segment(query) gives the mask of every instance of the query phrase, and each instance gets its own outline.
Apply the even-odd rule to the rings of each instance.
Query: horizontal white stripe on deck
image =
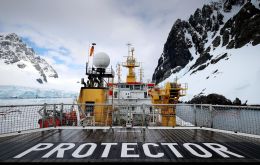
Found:
[[[127,127],[117,126],[110,127],[106,126],[88,126],[84,127],[80,126],[67,126],[65,127],[53,127],[36,129],[23,131],[16,132],[12,133],[0,134],[0,138],[3,137],[14,136],[29,133],[39,132],[43,131],[54,130],[59,130],[59,129],[63,130],[67,129],[67,130],[71,129],[84,130],[82,129],[91,130],[96,130],[100,129],[103,130],[107,130],[111,128],[116,129],[126,128]],[[172,130],[177,129],[182,130],[195,129],[202,130],[206,130],[216,132],[224,133],[242,136],[254,138],[259,138],[260,140],[260,135],[258,135],[243,133],[239,132],[235,133],[234,131],[230,131],[217,129],[202,127],[146,127],[149,129],[155,129],[161,130],[165,129]],[[141,132],[140,130],[131,130],[131,128],[128,130],[119,130],[116,132],[136,132],[140,131]],[[135,126],[137,127],[133,127],[133,129],[137,128],[147,128],[145,127],[140,126],[142,127]]]
[[[13,133],[0,134],[0,138],[3,137],[13,136],[29,133],[39,132],[42,131],[46,131],[56,129],[53,127],[49,127],[51,128],[43,128],[30,130],[22,131],[13,132]]]
[[[117,132],[134,132],[141,133],[141,130],[117,130]]]
[[[110,127],[108,126],[83,126],[85,127],[81,126],[66,126],[62,127],[57,127],[54,129],[100,129],[104,130],[105,129],[110,129]]]
[[[156,126],[158,127],[148,127],[148,129],[202,129],[199,127],[169,127],[171,126],[167,127],[160,127]]]
[[[0,138],[3,137],[13,136],[29,133],[39,132],[43,131],[54,130],[60,130],[58,129],[65,130],[73,129],[82,130],[84,129],[89,130],[87,129],[96,130],[100,129],[103,130],[107,130],[111,128],[106,126],[101,127],[103,126],[98,127],[100,126],[88,126],[84,127],[80,126],[65,126],[63,127],[54,127],[42,128],[30,130],[20,131],[14,132],[12,133],[0,134]]]
[[[234,131],[230,131],[217,129],[202,127],[148,127],[148,129],[173,129],[171,130],[178,129],[193,129],[206,130],[216,132],[231,134],[235,135],[239,135],[249,137],[256,138],[260,138],[260,135],[258,135],[243,133],[239,132],[235,133]]]
[[[215,132],[226,133],[230,134],[243,136],[255,138],[260,138],[260,135],[249,134],[245,133],[238,132],[236,133],[233,131],[222,130],[218,129],[208,128],[203,127],[200,129],[205,130],[214,131]]]

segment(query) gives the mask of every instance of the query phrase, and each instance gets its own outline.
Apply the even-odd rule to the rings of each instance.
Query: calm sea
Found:
[[[62,103],[67,104],[73,104],[73,100],[75,100],[75,98],[40,98],[36,99],[0,99],[0,105],[26,105],[43,104],[45,103],[50,104],[58,104]]]

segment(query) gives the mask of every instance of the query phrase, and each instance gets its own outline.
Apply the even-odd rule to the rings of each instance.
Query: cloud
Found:
[[[84,75],[84,70],[80,66],[84,67],[87,59],[89,45],[93,42],[97,43],[96,52],[102,51],[109,53],[111,60],[111,64],[115,70],[117,62],[122,62],[127,54],[126,42],[132,42],[135,47],[137,60],[143,62],[144,74],[144,80],[151,79],[159,57],[163,50],[163,47],[174,21],[178,18],[186,19],[194,12],[196,8],[201,7],[203,3],[208,2],[205,0],[196,1],[184,0],[101,0],[96,1],[90,0],[78,0],[74,1],[68,0],[22,0],[1,0],[0,13],[1,31],[10,32],[14,32],[29,39],[34,43],[36,47],[49,50],[40,54],[50,61],[57,70],[63,75],[81,78],[79,77]],[[123,74],[126,74],[126,70],[123,70]]]

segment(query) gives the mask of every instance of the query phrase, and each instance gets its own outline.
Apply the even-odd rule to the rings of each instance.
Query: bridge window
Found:
[[[117,98],[118,93],[116,92],[114,92],[114,98]]]
[[[144,92],[144,98],[147,98],[147,92]]]
[[[135,90],[140,90],[140,85],[135,85]]]
[[[86,111],[85,110],[86,115],[93,116],[94,114],[94,103],[96,102],[84,102],[86,103],[85,105],[85,109]]]

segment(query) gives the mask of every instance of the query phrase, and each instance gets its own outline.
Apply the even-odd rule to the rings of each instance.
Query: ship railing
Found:
[[[130,125],[133,127],[174,127],[200,127],[231,131],[257,135],[260,135],[260,106],[235,106],[221,105],[199,104],[133,104],[123,104],[52,104],[30,105],[0,106],[0,134],[14,133],[18,133],[29,130],[60,128],[86,128],[90,127],[109,128],[118,126],[125,127]]]
[[[93,68],[87,68],[87,74],[98,74],[101,73]],[[108,74],[115,75],[115,73],[113,69],[111,68],[106,68],[104,74]]]

